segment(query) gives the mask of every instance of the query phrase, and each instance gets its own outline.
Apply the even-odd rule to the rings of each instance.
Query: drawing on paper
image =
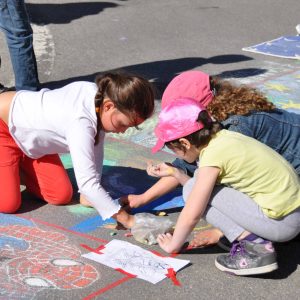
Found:
[[[118,257],[111,260],[122,269],[126,269],[131,268],[134,274],[140,274],[149,275],[158,273],[161,274],[166,274],[169,267],[170,269],[170,265],[158,259],[154,259],[150,252],[146,252],[136,251],[135,250],[131,251],[123,247],[118,255]]]
[[[98,262],[115,269],[120,269],[139,278],[150,282],[154,284],[164,279],[171,268],[176,272],[188,264],[189,264],[189,261],[167,257],[161,257],[156,255],[149,251],[125,241],[117,240],[113,240],[104,246],[100,253],[91,252],[81,256]]]

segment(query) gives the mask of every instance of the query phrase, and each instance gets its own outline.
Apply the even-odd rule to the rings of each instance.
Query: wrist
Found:
[[[169,167],[167,171],[168,172],[168,176],[175,176],[175,172],[179,169],[173,167]]]
[[[172,175],[170,175],[179,180],[181,178],[183,171],[181,169],[173,167],[172,170]]]

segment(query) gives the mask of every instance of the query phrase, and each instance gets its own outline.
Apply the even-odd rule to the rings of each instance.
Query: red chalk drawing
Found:
[[[77,247],[68,242],[67,237],[62,233],[47,231],[34,227],[29,227],[21,225],[0,226],[1,249],[0,260],[0,299],[33,299],[39,291],[47,288],[63,290],[82,288],[86,287],[99,279],[100,275],[94,267],[81,261],[80,257],[81,253]]]

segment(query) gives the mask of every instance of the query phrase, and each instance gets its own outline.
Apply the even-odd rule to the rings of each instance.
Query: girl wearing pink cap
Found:
[[[283,156],[295,169],[298,175],[300,175],[300,115],[282,110],[278,109],[261,93],[253,88],[245,86],[237,86],[225,81],[220,81],[211,77],[207,74],[200,71],[187,71],[175,77],[168,85],[162,97],[162,108],[179,98],[184,97],[192,98],[196,100],[204,106],[213,118],[222,123],[225,129],[241,133],[254,138],[270,147]],[[123,203],[128,203],[130,207],[138,207],[148,203],[175,189],[179,183],[173,176],[166,176],[161,178],[158,182],[142,194],[138,195],[129,195],[123,199]],[[199,232],[192,242],[192,246],[203,246],[217,243],[223,234],[216,229]],[[190,164],[181,159],[177,159],[171,164],[175,167],[183,170],[188,176],[192,177],[196,167],[196,161]],[[158,170],[165,168],[170,172],[170,167],[161,163],[157,168],[153,169],[151,164],[148,164],[147,171],[150,176],[162,177]],[[220,244],[224,249],[226,239],[222,239]]]
[[[60,160],[58,153],[66,153],[70,152],[79,191],[84,199],[91,203],[104,219],[114,217],[126,227],[131,227],[134,217],[127,214],[115,200],[102,188],[101,181],[105,132],[123,133],[130,127],[139,125],[153,113],[154,107],[154,94],[151,84],[144,78],[127,74],[108,73],[97,77],[95,83],[83,81],[71,83],[61,88],[52,90],[46,89],[37,92],[29,91],[8,92],[0,94],[0,213],[15,213],[21,205],[20,178],[19,172],[22,171],[24,182],[28,191],[39,198],[55,205],[67,204],[71,201],[73,193],[72,186],[65,169]]]
[[[299,178],[293,167],[281,156],[270,148],[254,139],[241,134],[223,129],[220,123],[212,121],[207,112],[195,99],[184,98],[171,102],[162,109],[155,131],[157,142],[153,149],[154,153],[166,145],[176,156],[188,162],[194,162],[199,158],[198,167],[193,178],[188,180],[184,172],[176,168],[172,168],[172,173],[165,170],[159,170],[162,174],[174,177],[183,185],[183,196],[186,203],[177,221],[173,235],[169,234],[159,235],[157,239],[160,247],[168,253],[179,252],[189,235],[202,216],[210,223],[221,230],[233,245],[230,254],[219,255],[215,261],[215,265],[218,269],[238,275],[249,275],[266,273],[278,269],[276,255],[271,241],[282,242],[292,239],[300,232],[300,187]],[[228,186],[236,190],[236,194],[232,194]],[[223,193],[217,192],[223,189]]]

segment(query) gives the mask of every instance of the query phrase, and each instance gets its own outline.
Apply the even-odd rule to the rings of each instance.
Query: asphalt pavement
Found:
[[[160,95],[170,80],[180,72],[193,69],[200,70],[239,82],[250,84],[264,91],[277,106],[293,111],[300,112],[299,91],[300,61],[246,52],[242,48],[296,33],[295,26],[300,23],[300,0],[209,0],[145,0],[101,1],[31,0],[26,1],[34,32],[34,44],[42,87],[56,88],[77,80],[94,80],[96,73],[119,69],[140,74],[152,81],[157,90],[156,113],[151,120],[147,120],[140,131],[130,130],[122,135],[108,135],[106,139],[103,184],[115,198],[130,193],[141,193],[156,181],[145,173],[146,161],[172,161],[174,157],[168,151],[152,156],[150,149],[154,142],[153,130],[160,107]],[[272,273],[259,276],[239,277],[220,272],[214,265],[215,257],[225,251],[217,246],[189,251],[179,254],[177,258],[191,261],[189,265],[176,274],[181,286],[176,285],[168,278],[154,285],[141,279],[134,278],[98,263],[85,259],[80,255],[88,252],[87,248],[96,249],[114,239],[120,239],[164,255],[157,245],[146,246],[125,235],[126,231],[116,231],[108,227],[113,220],[103,221],[93,209],[80,206],[70,157],[63,154],[62,159],[74,185],[74,199],[70,205],[58,207],[47,205],[23,191],[23,204],[17,215],[0,215],[0,244],[1,254],[0,279],[0,299],[120,299],[124,300],[138,299],[300,299],[299,240],[277,245],[279,269]],[[175,221],[182,206],[181,192],[179,188],[141,211],[156,213],[162,211]],[[9,56],[3,33],[0,34],[0,54],[3,62],[0,71],[0,82],[9,87],[15,84]],[[198,231],[204,229],[207,225],[202,219],[197,227]]]

